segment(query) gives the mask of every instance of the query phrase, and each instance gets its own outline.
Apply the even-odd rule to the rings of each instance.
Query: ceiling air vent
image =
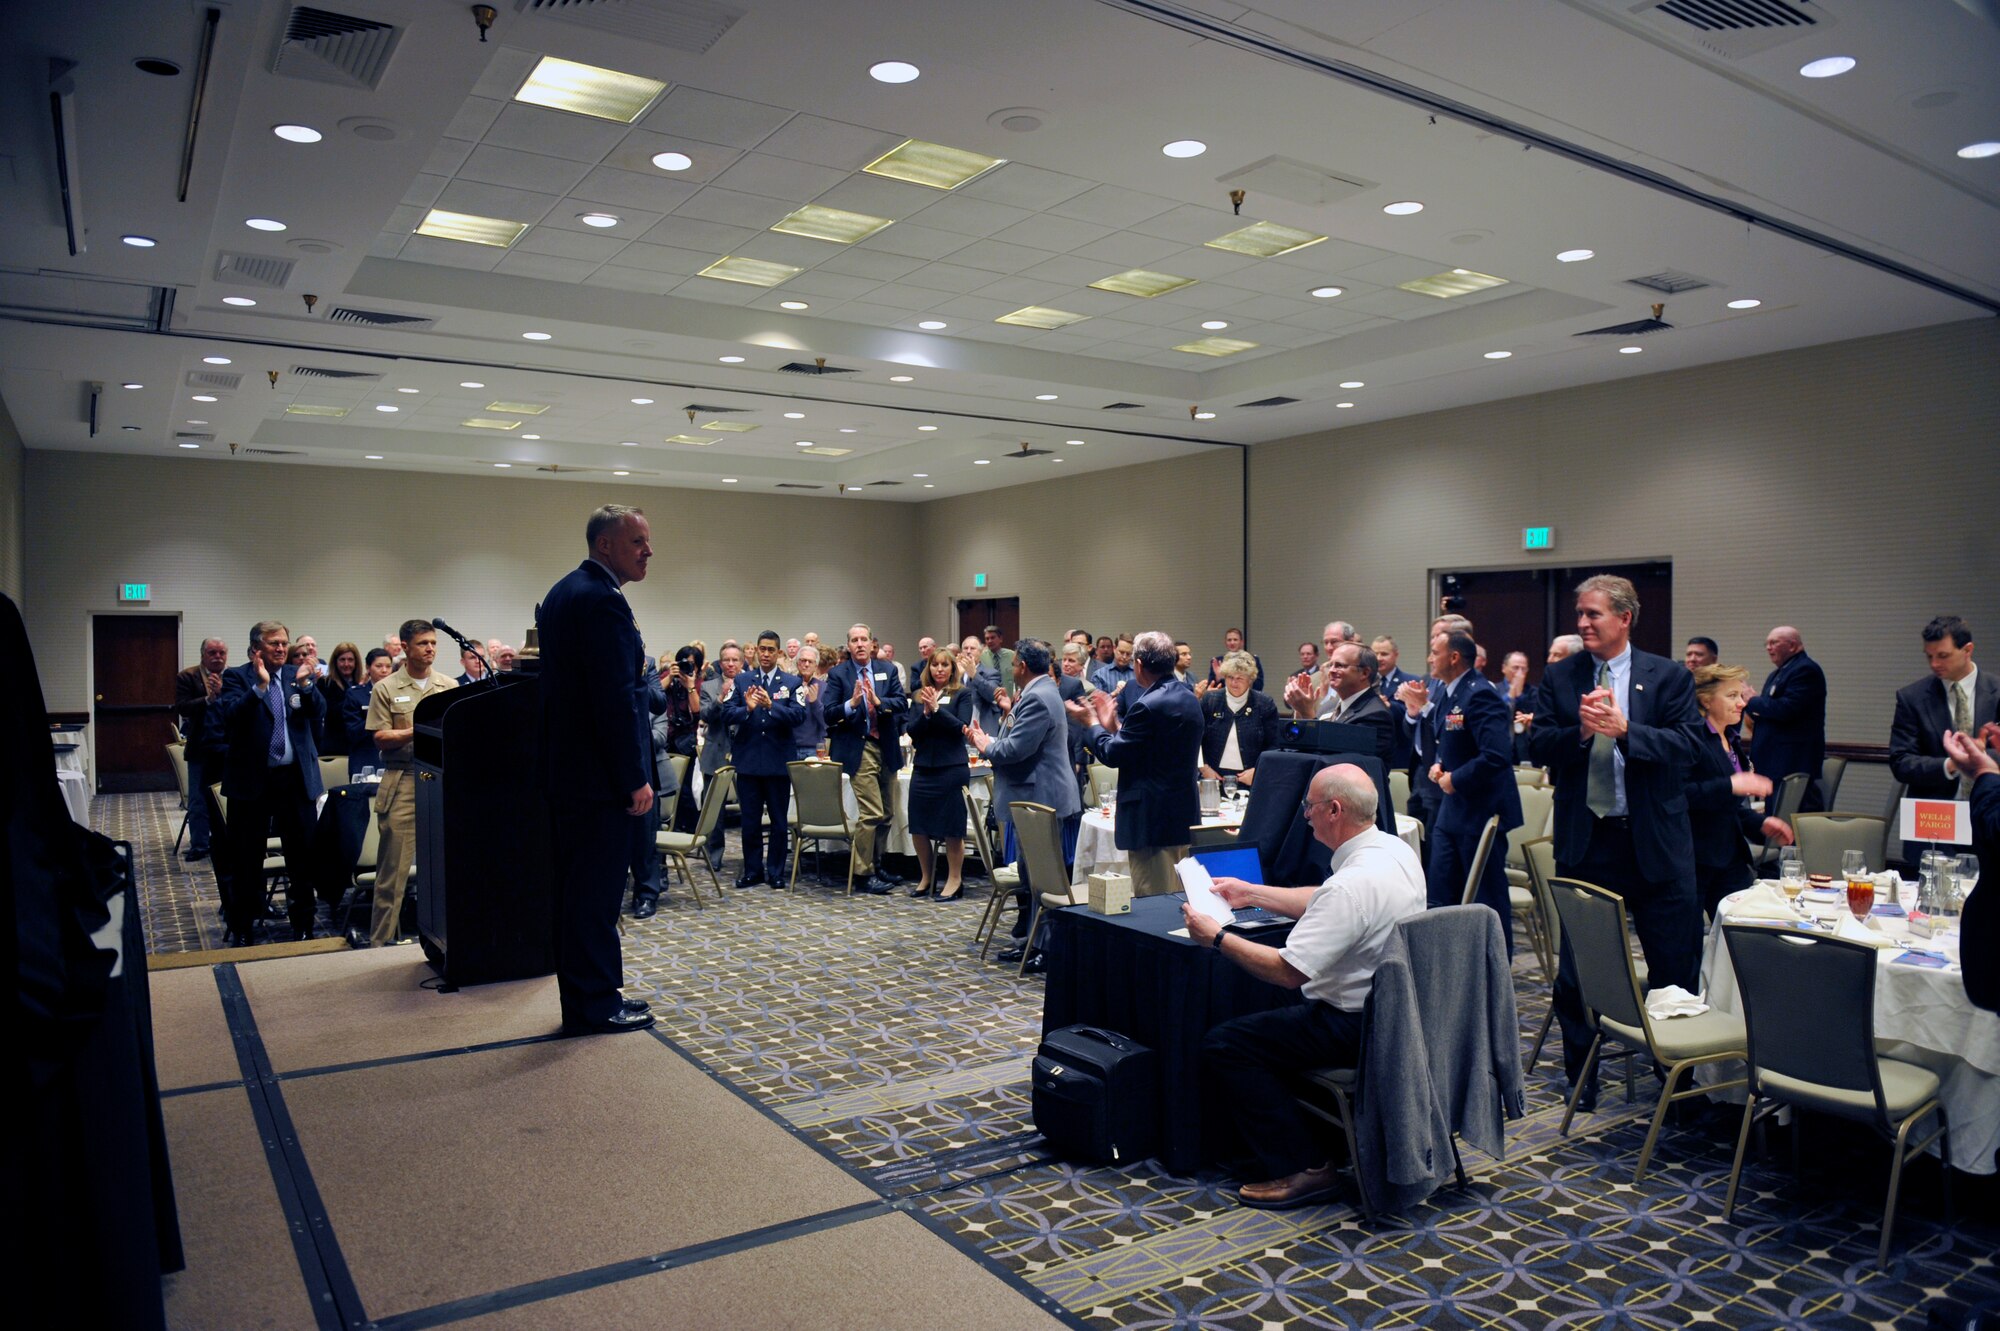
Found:
[[[815,484],[788,482],[778,482],[774,488],[797,490],[819,490],[825,487],[821,484]]]
[[[216,437],[213,433],[201,432],[176,432],[173,436],[174,441],[199,442],[213,442]]]
[[[579,466],[563,464],[546,464],[535,467],[538,472],[554,474],[591,473],[601,474],[646,475],[656,475],[657,473],[649,471],[634,472],[629,469],[619,469]]]
[[[274,457],[297,456],[304,456],[304,450],[289,450],[249,447],[245,447],[241,450],[244,455]]]
[[[1670,295],[1706,288],[1715,285],[1708,280],[1692,274],[1676,270],[1664,270],[1654,274],[1627,279],[1626,283]]]
[[[690,403],[684,407],[682,411],[705,415],[733,414],[748,412],[751,408]]]
[[[704,54],[743,16],[744,10],[710,0],[519,0],[519,12],[560,18],[624,38],[663,46],[693,54]]]
[[[271,66],[271,73],[346,86],[374,89],[386,71],[400,36],[400,30],[389,24],[302,5],[291,10]]]
[[[214,274],[218,281],[270,289],[282,289],[288,282],[295,266],[294,261],[281,258],[223,251],[218,257]]]
[[[812,364],[793,362],[778,367],[781,372],[811,375],[828,374],[854,374],[856,370],[828,365],[822,361]]]
[[[1657,0],[1653,3],[1629,7],[1630,14],[1724,59],[1738,59],[1824,30],[1835,22],[1834,15],[1810,0]]]
[[[215,371],[189,372],[186,378],[187,385],[193,387],[232,391],[241,387],[242,375],[238,373]]]
[[[1121,401],[1106,405],[1101,409],[1108,410],[1125,410],[1142,409],[1144,404],[1141,404]]]
[[[342,307],[336,307],[328,317],[333,322],[354,324],[399,331],[414,331],[430,329],[436,325],[435,316],[420,316]]]
[[[1239,405],[1239,409],[1274,407],[1293,404],[1301,400],[1296,398],[1285,396],[1276,396],[1245,403]]]
[[[1612,336],[1629,337],[1670,330],[1673,326],[1663,321],[1664,304],[1654,304],[1652,318],[1616,325],[1581,331],[1572,336]]]
[[[384,377],[381,373],[299,365],[295,365],[290,368],[290,374],[300,377],[325,380],[354,381],[380,381]]]

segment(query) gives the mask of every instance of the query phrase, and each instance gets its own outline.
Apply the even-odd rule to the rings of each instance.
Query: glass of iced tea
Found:
[[[1857,919],[1865,921],[1872,912],[1875,902],[1875,885],[1867,870],[1865,853],[1855,848],[1843,852],[1843,874],[1846,882],[1849,910]]]

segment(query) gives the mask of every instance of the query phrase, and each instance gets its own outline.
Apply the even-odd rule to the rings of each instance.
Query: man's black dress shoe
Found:
[[[747,873],[738,878],[735,883],[735,887],[740,889],[747,888],[766,882],[764,875],[760,873],[753,874]]]
[[[621,998],[621,1010],[627,1013],[645,1013],[650,1011],[649,1005],[646,1000],[635,998]]]
[[[182,855],[186,862],[198,862],[208,858],[210,851],[206,848],[191,848]]]
[[[656,897],[643,897],[636,900],[632,914],[635,919],[644,919],[653,917],[657,912],[658,905]]]
[[[855,892],[873,895],[888,895],[893,891],[893,887],[878,876],[872,876],[854,879],[853,887]]]
[[[997,964],[1010,965],[1018,965],[1022,960],[1024,953],[1024,944],[1017,944],[997,954],[995,960]]]
[[[655,1024],[655,1018],[649,1011],[634,1012],[624,1009],[621,1003],[621,1009],[609,1017],[597,1021],[571,1022],[565,1021],[561,1027],[563,1035],[576,1036],[619,1033],[645,1029]]]
[[[302,928],[296,928],[292,930],[291,935],[292,941],[307,941],[314,937],[313,928],[309,925]]]
[[[1042,974],[1046,972],[1047,966],[1046,954],[1042,950],[1038,949],[1030,955],[1022,971],[1023,974]]]
[[[891,887],[903,885],[907,880],[887,868],[878,866],[873,876]]]

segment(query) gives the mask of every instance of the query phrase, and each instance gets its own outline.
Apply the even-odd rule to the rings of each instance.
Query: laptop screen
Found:
[[[1192,857],[1204,865],[1212,877],[1231,877],[1252,883],[1264,883],[1264,878],[1260,855],[1256,846],[1224,846],[1195,851]]]

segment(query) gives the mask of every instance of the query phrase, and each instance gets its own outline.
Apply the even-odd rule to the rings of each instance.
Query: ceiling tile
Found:
[[[697,275],[683,280],[673,291],[674,295],[713,303],[735,305],[746,304],[767,289],[747,284],[702,277]]]
[[[1107,270],[1107,274],[1128,268],[1150,264],[1184,247],[1165,240],[1129,231],[1107,236],[1071,251],[1075,257],[1101,261],[1118,266]]]
[[[1027,344],[1039,349],[1058,353],[1076,353],[1099,344],[1099,339],[1065,330],[1057,330],[1044,333]],[[1086,328],[1090,325],[1079,325]]]
[[[1035,216],[996,232],[991,238],[998,241],[1037,248],[1060,254],[1070,252],[1111,234],[1110,228],[1075,220],[1048,216]]]
[[[921,266],[921,260],[850,247],[819,264],[819,269],[854,277],[870,278],[879,281],[893,281]]]
[[[764,232],[736,247],[732,252],[738,255],[791,265],[800,268],[811,268],[842,252],[845,247],[833,242],[782,233]]]
[[[879,281],[829,272],[822,267],[802,274],[786,283],[783,288],[786,292],[821,297],[835,301],[855,299],[874,289]]]
[[[394,209],[384,223],[382,229],[385,234],[395,233],[405,236],[413,232],[422,221],[427,212],[426,208],[405,204]]]
[[[693,275],[716,260],[717,255],[699,251],[647,243],[632,243],[617,254],[617,266],[659,274]]]
[[[539,62],[541,55],[538,51],[503,45],[492,55],[483,73],[473,89],[475,96],[506,102],[516,93]]]
[[[449,179],[445,177],[421,174],[414,178],[401,201],[405,205],[427,210],[433,206]]]
[[[506,255],[493,271],[513,275],[569,282],[579,282],[600,266],[599,261],[559,257],[551,255],[515,251]]]
[[[944,297],[939,291],[895,284],[884,284],[868,294],[867,299],[869,303],[907,311],[927,310]]]
[[[604,159],[603,164],[655,178],[693,185],[707,183],[741,156],[742,150],[732,147],[710,144],[680,136],[636,128],[630,130]],[[682,171],[666,172],[652,164],[652,157],[665,152],[676,152],[691,158],[691,165]]]
[[[539,226],[532,229],[515,244],[513,252],[537,254],[579,260],[589,260],[593,265],[605,262],[629,244],[628,240],[579,232],[554,229],[547,226]]]
[[[1122,343],[1154,350],[1188,342],[1194,337],[1204,334],[1191,334],[1186,329],[1164,328],[1128,328],[1118,341]]]
[[[1089,190],[1051,205],[1046,211],[1062,216],[1090,222],[1116,229],[1126,229],[1138,222],[1165,212],[1176,206],[1174,201],[1110,185],[1097,185]]]
[[[961,293],[976,289],[992,282],[994,276],[991,272],[948,263],[930,263],[910,273],[903,279],[907,284],[933,291]]]
[[[437,143],[422,169],[424,173],[449,177],[455,174],[476,146],[474,142],[446,137]]]
[[[439,195],[435,206],[449,211],[520,222],[537,223],[561,200],[558,194],[532,192],[458,179],[449,183]]]
[[[1342,301],[1350,311],[1405,320],[1450,312],[1450,305],[1436,298],[1397,290],[1382,290]]]
[[[371,243],[368,251],[371,257],[396,258],[411,235],[406,229],[383,230]]]
[[[865,248],[922,259],[942,258],[971,242],[965,235],[933,229],[912,223],[901,223],[876,233],[860,243]]]
[[[1331,333],[1340,333],[1383,322],[1365,312],[1351,309],[1344,298],[1330,302],[1314,302],[1312,307],[1287,319],[1289,323],[1312,330]]]
[[[938,202],[938,191],[910,183],[866,175],[852,175],[812,200],[817,204],[880,217],[904,219]]]
[[[1351,273],[1356,269],[1379,260],[1398,257],[1391,252],[1334,238],[1284,255],[1274,256],[1271,262],[1303,268],[1321,274]],[[1454,265],[1442,264],[1426,268],[1426,272],[1435,272]]]
[[[1267,294],[1285,295],[1310,300],[1309,291],[1326,280],[1305,272],[1294,266],[1277,264],[1267,259],[1229,273],[1227,280],[1231,285]]]
[[[783,201],[724,189],[711,185],[702,188],[690,199],[675,208],[675,215],[761,231],[767,230],[790,213],[793,209]]]
[[[1127,318],[1126,311],[1148,305],[1150,301],[1116,293],[1083,289],[1068,291],[1053,300],[1060,308],[1094,317],[1116,314]]]
[[[458,110],[442,131],[445,138],[476,142],[481,139],[507,104],[505,98],[473,96],[469,98]]]
[[[974,293],[981,297],[1007,303],[1010,309],[1004,313],[1030,305],[1047,305],[1065,309],[1073,313],[1085,313],[1069,304],[1075,294],[1049,282],[1023,277],[1008,277],[995,280],[989,272],[987,284],[976,289]]]
[[[1199,246],[1179,250],[1158,260],[1161,270],[1206,281],[1226,276],[1261,261],[1250,256]]]
[[[1021,276],[1037,278],[1069,286],[1082,287],[1105,276],[1112,271],[1104,262],[1062,255],[1020,271]]]
[[[1179,241],[1184,245],[1199,245],[1249,224],[1242,218],[1217,210],[1184,204],[1164,213],[1133,225],[1131,229],[1140,233]]]
[[[952,254],[953,263],[1003,273],[1013,273],[1055,257],[1050,252],[988,239],[974,242]]]
[[[759,151],[849,172],[857,171],[901,143],[901,136],[806,114],[797,114],[759,145]]]
[[[967,294],[939,303],[935,308],[938,313],[943,316],[980,322],[992,320],[1021,307],[1017,304]]]
[[[879,327],[892,326],[907,319],[910,312],[899,307],[874,303],[870,300],[849,301],[840,305],[832,316],[841,321]]]
[[[407,261],[481,270],[491,270],[505,255],[505,251],[492,247],[422,236],[411,236],[398,257]]]
[[[1310,305],[1305,301],[1267,294],[1255,296],[1222,308],[1233,317],[1252,320],[1273,320],[1291,317],[1304,312]]]
[[[606,264],[584,279],[583,284],[656,295],[664,295],[682,279],[680,274],[655,272]]]
[[[949,197],[938,201],[923,209],[915,218],[923,225],[975,237],[985,236],[1023,220],[1033,215],[1027,210],[965,197]]]
[[[1093,182],[1016,162],[1009,162],[974,179],[954,192],[961,196],[1039,211],[1089,190]]]
[[[591,169],[582,163],[508,148],[480,145],[470,153],[457,172],[457,178],[541,193],[561,195],[568,192]]]
[[[638,123],[646,129],[672,134],[684,134],[699,141],[749,149],[791,118],[791,111],[680,85],[675,87]]]
[[[1143,325],[1126,321],[1119,318],[1103,318],[1093,320],[1088,329],[1090,335],[1106,340],[1130,340],[1135,337],[1151,335],[1155,330]]]
[[[692,218],[668,216],[642,238],[647,242],[695,250],[708,251],[718,256],[725,254],[759,233],[746,228],[724,226]]]
[[[625,125],[523,103],[509,103],[483,137],[482,143],[596,164],[629,132]]]
[[[1381,288],[1387,288],[1447,271],[1459,265],[1400,255],[1389,255],[1374,261],[1343,269],[1342,274],[1356,283],[1365,283]]]
[[[759,152],[747,153],[715,179],[715,184],[720,187],[801,205],[846,179],[846,172]]]
[[[693,196],[699,186],[692,182],[684,182],[655,173],[646,175],[601,166],[589,172],[574,188],[573,195],[616,207],[634,207],[664,215]]]
[[[661,220],[661,214],[607,203],[602,200],[573,195],[557,204],[539,229],[552,228],[624,242],[642,236]],[[581,219],[581,215],[589,212],[609,212],[620,219],[617,226],[606,228],[588,226]]]

